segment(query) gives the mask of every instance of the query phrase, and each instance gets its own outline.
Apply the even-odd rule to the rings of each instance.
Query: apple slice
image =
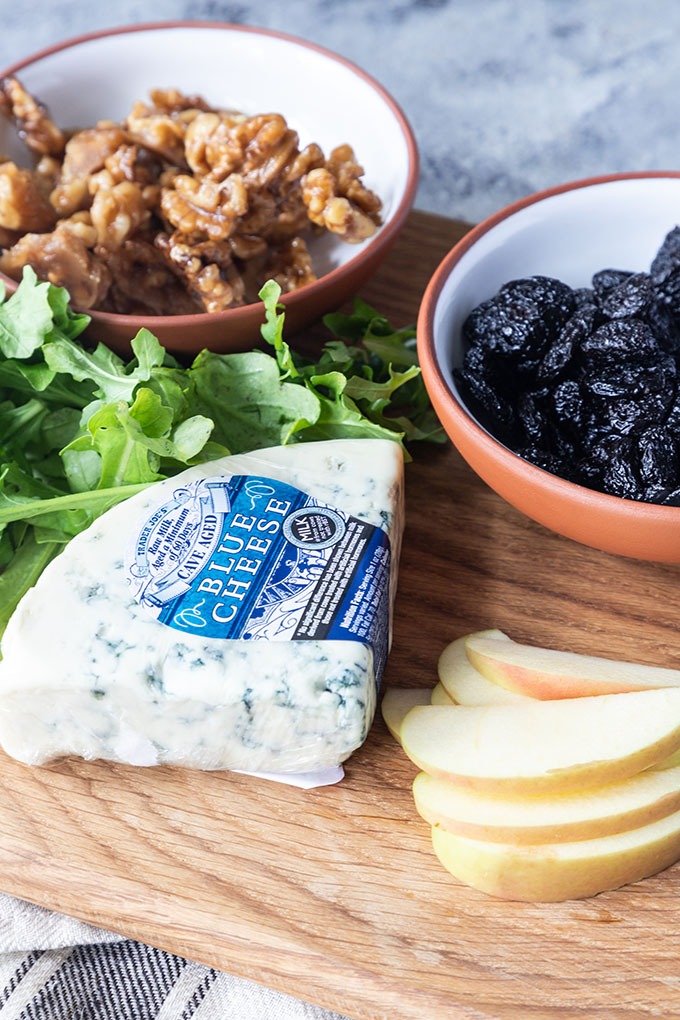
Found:
[[[473,633],[465,639],[467,657],[471,665],[490,681],[510,691],[543,700],[573,698],[669,687],[680,687],[680,670],[638,664],[532,646]]]
[[[448,705],[455,704],[455,702],[449,694],[441,682],[438,682],[432,690],[431,692],[430,703],[434,705]]]
[[[680,760],[674,755],[667,766],[649,769],[616,783],[552,796],[500,796],[471,791],[421,772],[414,781],[413,793],[418,813],[431,825],[473,839],[522,845],[594,839],[642,826],[680,810]]]
[[[618,781],[656,764],[680,748],[680,688],[554,701],[528,701],[517,704],[481,706],[415,706],[404,718],[399,731],[403,750],[421,770],[474,789],[505,794],[548,794]]]
[[[680,810],[647,825],[597,839],[532,846],[521,846],[470,839],[435,827],[432,831],[433,848],[441,863],[457,879],[488,894],[505,899],[535,902],[553,902],[589,897],[653,875],[675,863],[680,857]]]
[[[472,637],[488,637],[501,643],[512,644],[511,640],[499,630],[487,630],[455,640],[444,649],[438,660],[438,673],[440,682],[455,702],[464,705],[479,705],[518,702],[526,699],[523,695],[509,690],[490,681],[472,666],[467,654],[466,643]]]
[[[432,693],[430,688],[403,688],[391,687],[386,690],[381,703],[381,711],[383,719],[394,739],[400,742],[400,730],[403,720],[408,712],[415,706],[429,705]]]

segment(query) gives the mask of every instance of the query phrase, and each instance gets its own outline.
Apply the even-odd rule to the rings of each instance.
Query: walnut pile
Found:
[[[175,89],[152,89],[149,102],[137,102],[121,124],[106,120],[71,133],[54,125],[44,107],[13,76],[0,81],[0,112],[10,119],[37,162],[28,170],[0,157],[0,271],[19,281],[25,264],[31,265],[39,278],[67,288],[76,307],[126,314],[171,315],[219,311],[255,302],[265,280],[275,279],[287,293],[316,279],[305,237],[328,230],[351,244],[370,238],[380,223],[381,200],[362,182],[363,170],[349,144],[334,148],[328,159],[314,142],[300,150],[298,135],[278,113],[252,115],[214,108],[201,97],[185,95]]]

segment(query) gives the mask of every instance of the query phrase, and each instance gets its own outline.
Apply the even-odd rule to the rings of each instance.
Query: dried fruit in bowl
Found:
[[[605,269],[594,274],[589,288],[573,289],[559,280],[539,276],[507,282],[496,295],[473,310],[462,326],[466,350],[463,366],[456,374],[469,406],[494,436],[525,459],[550,472],[581,485],[627,499],[670,505],[680,505],[680,397],[677,390],[680,369],[680,278],[680,227],[670,231],[647,273]]]

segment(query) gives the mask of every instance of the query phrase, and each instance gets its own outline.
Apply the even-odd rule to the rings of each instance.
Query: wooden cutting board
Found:
[[[642,1017],[680,1017],[680,865],[634,886],[583,901],[530,905],[499,901],[458,884],[434,859],[427,828],[413,808],[410,786],[416,771],[377,719],[366,745],[350,759],[341,785],[306,792],[233,774],[202,774],[162,768],[147,770],[74,760],[35,770],[1,757],[0,889],[346,1014],[357,1020],[529,1019],[638,1020]],[[438,655],[447,642],[470,630],[497,626],[517,640],[680,667],[680,568],[625,560],[584,548],[547,532],[499,500],[448,448],[417,450],[415,462],[407,466],[407,529],[387,684],[433,686]],[[401,325],[414,321],[425,282],[445,252],[466,230],[463,225],[415,212],[389,261],[361,295]]]

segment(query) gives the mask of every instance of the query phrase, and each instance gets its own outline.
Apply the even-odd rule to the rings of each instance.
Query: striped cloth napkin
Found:
[[[248,981],[184,959],[7,896],[0,894],[0,1017],[4,1020],[348,1020],[341,1016]]]

